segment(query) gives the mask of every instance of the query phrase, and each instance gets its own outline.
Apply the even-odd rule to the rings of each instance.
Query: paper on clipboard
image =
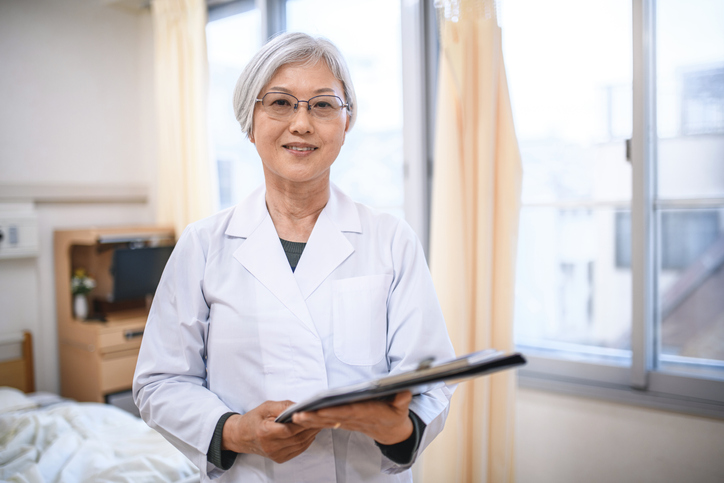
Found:
[[[417,369],[357,384],[324,391],[309,399],[290,406],[276,418],[276,422],[287,423],[292,421],[292,415],[297,412],[308,411],[390,396],[408,389],[415,395],[426,391],[434,385],[441,383],[452,383],[516,367],[526,363],[525,359],[520,353],[506,354],[493,350],[485,350],[466,355],[449,361],[434,365],[421,364]]]

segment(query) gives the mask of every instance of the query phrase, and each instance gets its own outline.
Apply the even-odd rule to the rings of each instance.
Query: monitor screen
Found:
[[[163,270],[174,246],[160,246],[156,247],[128,248],[116,249],[113,254],[113,264],[111,270],[114,282],[113,297],[113,302],[144,298],[148,295],[153,295],[160,280]]]

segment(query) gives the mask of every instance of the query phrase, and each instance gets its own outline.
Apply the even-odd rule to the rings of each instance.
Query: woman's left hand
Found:
[[[412,398],[410,391],[404,391],[396,395],[393,401],[369,401],[322,409],[315,411],[297,413],[293,415],[293,423],[304,427],[321,429],[328,428],[362,432],[381,444],[389,445],[399,443],[409,438],[413,431],[413,424],[409,416],[409,405]]]

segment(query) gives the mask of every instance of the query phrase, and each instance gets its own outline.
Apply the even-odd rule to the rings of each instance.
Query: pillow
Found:
[[[14,411],[20,411],[20,410],[36,408],[37,404],[30,399],[21,391],[17,389],[9,387],[0,387],[0,414],[8,413]]]

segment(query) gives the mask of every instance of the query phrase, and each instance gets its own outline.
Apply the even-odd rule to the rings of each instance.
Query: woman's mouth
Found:
[[[317,149],[316,147],[312,146],[305,146],[287,145],[283,145],[284,148],[287,149],[295,151],[312,151]]]

